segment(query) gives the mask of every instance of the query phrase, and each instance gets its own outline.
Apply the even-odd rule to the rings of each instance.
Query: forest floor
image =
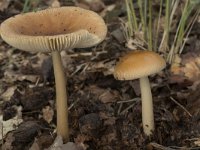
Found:
[[[105,20],[108,27],[108,33],[106,39],[99,45],[91,48],[81,49],[75,49],[61,53],[67,79],[67,83],[69,111],[70,140],[84,149],[93,150],[114,150],[145,149],[152,150],[200,149],[200,48],[200,16],[195,24],[183,53],[176,59],[176,63],[167,66],[163,71],[156,75],[149,77],[151,84],[154,104],[155,127],[155,131],[151,137],[144,136],[142,126],[139,80],[127,81],[121,81],[115,80],[112,74],[113,68],[120,57],[131,50],[125,46],[127,42],[123,34],[122,20],[126,17],[126,11],[124,1],[116,0],[102,0],[87,2],[83,0],[75,5],[97,11]],[[14,150],[41,149],[47,148],[55,141],[56,133],[55,88],[51,57],[49,54],[39,53],[29,53],[13,48],[0,39],[0,105],[1,133],[0,137],[2,149]],[[13,1],[3,0],[0,4],[0,23],[12,16],[21,13],[24,5],[22,1]],[[52,4],[50,0],[39,3],[33,3],[31,7],[47,8]],[[72,5],[74,4],[64,1],[60,1],[61,6]]]

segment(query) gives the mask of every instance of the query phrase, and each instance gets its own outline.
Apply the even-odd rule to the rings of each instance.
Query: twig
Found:
[[[121,110],[124,103],[135,102],[139,101],[142,99],[140,98],[133,98],[135,99],[125,100],[119,101],[116,103],[120,104],[119,108],[117,112],[119,113],[117,114],[122,114],[129,110],[131,108],[136,104],[134,103],[126,108],[122,111]],[[121,111],[121,112],[120,113],[120,111]]]
[[[133,98],[135,99],[125,100],[119,101],[116,103],[126,103],[130,102],[139,101],[142,99],[140,98]]]
[[[180,149],[181,150],[185,149],[190,150],[199,150],[200,147],[196,147],[188,148],[184,147],[172,146],[166,146],[168,147],[159,144],[157,143],[151,142],[153,143],[148,144],[155,148],[161,150],[176,150]]]
[[[36,81],[35,86],[37,86],[39,84],[40,78],[39,76]]]
[[[170,97],[170,99],[180,107],[191,117],[192,117],[191,113],[182,105],[176,101],[173,97]]]
[[[120,103],[120,105],[117,112],[118,116],[120,114],[123,104],[124,103]]]
[[[153,142],[148,145],[150,145],[155,148],[157,149],[164,150],[176,150],[168,147],[166,147],[157,143],[153,143]]]
[[[129,106],[120,113],[121,114],[123,114],[133,107],[135,104],[136,103],[133,104]]]
[[[98,52],[89,52],[81,53],[69,54],[70,57],[74,57],[87,56],[98,55],[102,54],[106,54],[108,52],[106,51],[102,51]]]
[[[75,71],[69,75],[69,77],[73,76],[84,67],[85,69],[85,66],[88,66],[88,63],[82,63],[84,64],[80,64],[79,67],[78,65]]]
[[[68,107],[68,111],[72,109],[73,107],[80,99],[78,99]]]
[[[176,150],[199,150],[200,149],[199,145],[198,147],[193,147],[189,148],[185,147],[171,146],[168,147],[173,148]]]

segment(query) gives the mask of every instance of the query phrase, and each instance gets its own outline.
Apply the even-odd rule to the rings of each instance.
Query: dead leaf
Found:
[[[95,85],[91,85],[89,88],[89,90],[90,90],[92,94],[96,95],[102,103],[109,103],[116,102],[119,98],[120,97],[119,92],[114,90],[110,90],[108,87],[108,89],[104,89],[99,87]]]
[[[175,55],[174,61],[170,68],[170,70],[173,74],[178,75],[180,75],[182,72],[181,66],[180,62],[181,64],[181,59],[179,55]]]
[[[37,139],[35,139],[33,144],[32,145],[29,149],[30,150],[40,150],[39,143],[38,145]]]
[[[83,148],[83,150],[86,150],[89,146],[83,143],[86,141],[89,141],[91,139],[86,135],[79,134],[74,140],[75,142],[78,146]]]
[[[28,75],[20,74],[10,70],[6,70],[4,73],[4,76],[8,78],[9,78],[9,80],[14,82],[15,81],[25,81],[25,80],[29,81],[33,83],[36,83],[38,79],[40,76],[38,75]]]
[[[51,5],[51,7],[56,8],[56,7],[60,7],[60,2],[57,0],[52,0]]]
[[[15,139],[15,138],[12,133],[9,133],[7,136],[7,137],[3,145],[2,146],[2,150],[12,150],[13,148],[12,144]],[[0,131],[0,133],[1,133],[1,132]]]
[[[131,37],[128,41],[127,39],[126,47],[130,49],[135,50],[137,49],[137,47],[134,43],[134,41]]]
[[[109,125],[114,125],[115,124],[117,119],[115,118],[117,117],[113,117],[108,114],[104,112],[100,112],[99,114],[100,118],[104,121],[104,126]]]
[[[1,96],[5,101],[9,101],[11,97],[12,97],[14,93],[17,88],[16,86],[12,86],[8,88]]]
[[[186,64],[184,68],[183,69],[183,73],[184,71],[185,75],[189,80],[196,81],[200,79],[200,67],[199,69],[200,64],[197,63],[195,59],[194,61],[192,61]]]
[[[103,73],[105,76],[113,74],[114,70],[114,67],[116,63],[116,60],[110,60],[108,61],[92,62],[86,67],[85,71],[92,72],[103,72]]]
[[[111,34],[118,42],[122,44],[124,41],[125,43],[125,39],[124,34],[122,29],[118,28],[119,29],[115,29],[115,30],[111,32]]]
[[[105,6],[103,2],[100,0],[81,0],[77,2],[75,2],[75,5],[82,8],[89,9],[96,12],[102,12],[100,11],[104,10]]]
[[[196,146],[200,146],[200,138],[196,139],[196,141],[194,141],[194,143]]]
[[[71,142],[67,142],[69,143],[63,145],[62,148],[62,150],[82,150],[82,149],[78,147],[75,143]]]
[[[9,4],[10,4],[11,0],[1,0],[0,3],[0,11],[3,11],[8,8]]]
[[[103,142],[104,143],[111,143],[115,141],[117,141],[117,131],[115,127],[116,126],[108,126],[105,132],[107,133],[105,134],[101,137],[101,139]]]
[[[98,135],[100,131],[102,124],[102,122],[98,114],[94,113],[89,113],[91,114],[87,114],[83,116],[79,119],[79,124],[80,132],[83,134],[85,134],[95,138],[99,136]]]
[[[87,4],[89,5],[91,10],[97,12],[101,12],[105,7],[104,3],[100,0],[93,0]]]
[[[200,78],[200,55],[195,54],[191,53],[188,52],[188,53],[182,56],[182,58],[181,58],[177,56],[175,57],[175,61],[171,66],[170,70],[172,74],[172,76],[175,75],[179,76],[180,78],[185,79],[185,78],[189,80],[190,81],[194,82],[199,80]]]
[[[107,142],[110,143],[113,141],[116,141],[117,137],[117,135],[116,131],[114,132],[113,132],[106,134],[104,138],[107,139]]]
[[[78,146],[74,143],[73,142],[69,142],[65,144],[63,144],[63,141],[61,136],[57,136],[53,144],[47,149],[45,150],[84,150],[84,149]]]
[[[52,121],[54,115],[54,111],[53,110],[50,106],[46,106],[46,107],[42,109],[43,115],[43,119],[49,123]]]
[[[170,71],[175,75],[179,75],[183,73],[181,68],[180,65],[181,64],[173,63],[171,66]]]
[[[90,9],[89,6],[83,3],[77,3],[79,2],[75,3],[75,6],[89,10]]]
[[[110,89],[106,90],[99,96],[99,100],[104,103],[109,103],[116,102],[119,98],[119,93],[118,92],[114,90],[108,90]]]
[[[139,48],[137,47],[144,49],[145,41],[144,40],[144,36],[143,32],[136,32],[134,36],[134,38],[131,38],[127,40],[126,47],[128,47],[130,49],[135,50]]]
[[[54,140],[54,136],[51,135],[53,134],[46,133],[42,133],[44,134],[39,134],[41,135],[37,136],[37,139],[36,137],[34,143],[36,143],[36,145],[37,145],[41,148],[39,149],[44,149],[49,147],[53,142]]]
[[[33,121],[25,121],[27,122],[22,122],[16,130],[12,131],[9,133],[8,134],[5,139],[4,139],[6,143],[11,143],[13,147],[13,149],[24,149],[24,147],[26,147],[33,142],[35,137],[37,136],[40,131],[40,125]],[[14,138],[14,139],[13,143],[9,138],[11,136],[15,137]]]
[[[187,107],[186,107],[190,113],[194,116],[199,116],[200,112],[200,108],[199,110],[200,106],[200,85],[199,83],[196,87],[196,89],[194,91],[190,92],[190,94],[186,97],[187,101]]]
[[[110,12],[115,9],[116,5],[117,4],[114,4],[106,6],[102,12],[101,11],[100,16],[104,17],[103,18],[108,14],[106,13]],[[110,1],[111,0],[109,0],[109,1]]]
[[[22,118],[21,113],[22,108],[23,107],[19,106],[17,111],[18,111],[17,115],[13,118],[6,121],[3,121],[3,117],[1,114],[0,119],[0,120],[2,127],[1,129],[0,127],[0,130],[2,134],[0,134],[0,140],[10,131],[15,130],[22,121],[23,123],[23,118],[22,120],[21,116]],[[3,132],[2,130],[3,128]]]

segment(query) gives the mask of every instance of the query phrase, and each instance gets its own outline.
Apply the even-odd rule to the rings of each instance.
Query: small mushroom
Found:
[[[69,139],[68,118],[68,112],[65,76],[61,60],[60,51],[69,49],[74,48],[83,48],[92,46],[96,45],[102,41],[105,37],[107,32],[107,28],[103,19],[99,15],[94,12],[80,8],[76,7],[62,7],[58,8],[52,8],[44,10],[22,14],[17,15],[6,20],[1,24],[0,29],[0,33],[2,38],[9,44],[14,47],[25,51],[34,52],[44,52],[51,53],[52,55],[56,87],[56,96],[57,118],[57,134],[62,136],[62,137],[66,143]]]
[[[138,51],[134,52],[131,52],[127,54],[122,58],[120,60],[116,66],[114,70],[114,77],[119,80],[127,80],[140,79],[141,96],[142,104],[142,120],[144,133],[149,136],[150,135],[151,135],[154,130],[154,121],[153,108],[152,95],[150,86],[148,76],[159,72],[160,71],[165,68],[166,64],[165,60],[159,55],[157,53],[150,51]]]

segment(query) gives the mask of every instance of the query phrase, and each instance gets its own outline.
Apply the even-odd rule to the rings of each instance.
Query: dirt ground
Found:
[[[120,57],[131,50],[125,46],[127,42],[123,34],[122,22],[126,20],[126,11],[124,1],[120,0],[98,0],[92,1],[80,0],[75,3],[62,0],[60,2],[61,6],[74,5],[95,11],[104,17],[109,30],[106,39],[99,45],[91,48],[70,50],[61,54],[66,73],[69,110],[70,141],[75,143],[83,149],[92,150],[127,150],[146,149],[151,150],[156,149],[161,150],[192,149],[200,149],[200,52],[200,16],[195,24],[184,50],[184,53],[180,55],[172,65],[167,65],[166,69],[156,75],[149,77],[151,83],[154,105],[155,126],[156,126],[154,134],[150,137],[145,136],[142,129],[140,90],[138,80],[128,81],[119,81],[115,80],[112,74],[113,68]],[[29,53],[13,48],[0,39],[0,111],[1,127],[3,132],[10,131],[6,134],[1,132],[1,149],[12,150],[44,149],[49,147],[54,141],[56,137],[56,121],[55,98],[54,78],[51,58],[49,54],[35,53]],[[0,2],[0,23],[11,16],[22,12],[24,3],[22,0],[16,1],[4,0]],[[44,0],[46,1],[36,2],[31,4],[31,8],[47,8],[52,5],[51,0]]]

